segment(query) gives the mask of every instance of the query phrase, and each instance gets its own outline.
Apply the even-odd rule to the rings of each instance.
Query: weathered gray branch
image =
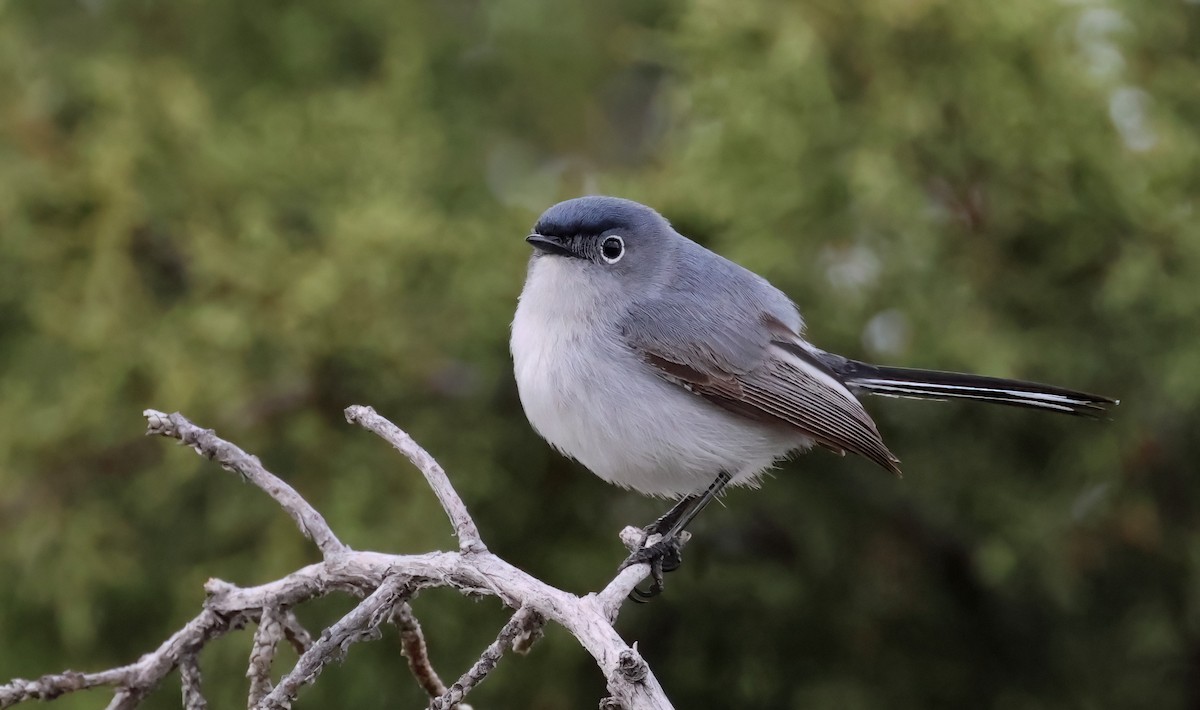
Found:
[[[207,710],[207,702],[202,693],[201,686],[201,675],[196,654],[187,654],[180,661],[179,667],[181,678],[182,701],[184,710]]]
[[[423,631],[411,608],[407,602],[396,606],[391,620],[399,629],[403,653],[406,658],[411,672],[420,686],[432,699],[443,695],[447,689],[431,663]]]
[[[631,590],[644,579],[645,571],[638,573],[635,568],[625,569],[602,592],[581,597],[553,588],[492,554],[466,555],[455,552],[439,552],[416,555],[392,555],[367,551],[354,551],[303,568],[283,578],[255,587],[240,587],[218,580],[210,580],[205,586],[208,596],[205,607],[228,614],[275,605],[290,606],[334,591],[357,595],[377,589],[387,575],[403,571],[413,592],[424,589],[449,586],[466,593],[494,595],[509,606],[524,606],[567,629],[593,656],[609,681],[610,692],[629,708],[660,708],[671,707],[651,673],[639,685],[626,683],[621,658],[623,651],[638,656],[616,633],[608,613],[616,606],[609,600],[625,599]]]
[[[460,677],[450,689],[444,691],[442,695],[431,702],[429,710],[448,710],[458,705],[468,692],[485,679],[488,674],[495,668],[504,652],[530,623],[539,625],[544,622],[534,613],[525,607],[517,611],[502,628],[495,641],[491,643],[472,667]]]
[[[307,652],[302,655],[295,666],[259,704],[259,708],[278,710],[290,707],[291,702],[296,696],[301,685],[312,683],[331,661],[340,661],[353,643],[364,640],[373,640],[379,637],[378,626],[390,617],[394,608],[411,594],[406,576],[397,574],[385,577],[373,592],[361,603],[323,633]]]
[[[372,407],[355,405],[347,408],[345,414],[347,421],[359,424],[387,441],[414,464],[423,474],[450,519],[459,540],[460,552],[467,553],[487,551],[474,522],[441,466],[405,432],[386,419],[377,414]]]
[[[226,469],[236,472],[272,497],[294,520],[304,535],[313,541],[324,555],[328,556],[348,549],[336,536],[323,517],[292,487],[264,468],[257,457],[220,438],[212,430],[199,428],[178,413],[167,414],[153,410],[144,410],[143,415],[147,420],[147,435],[159,435],[173,438],[191,447],[199,454],[222,465]]]
[[[247,707],[252,709],[257,706],[271,690],[272,686],[270,675],[271,668],[279,642],[283,640],[285,634],[284,625],[281,619],[283,615],[277,607],[266,607],[262,611],[258,626],[253,639],[248,667],[246,675],[250,682]]]
[[[284,615],[282,623],[285,637],[293,647],[297,654],[302,654],[306,652],[313,642],[312,638],[308,631],[300,624],[293,611],[289,610]]]
[[[171,671],[175,669],[186,655],[193,655],[208,642],[230,630],[240,628],[247,619],[242,613],[223,614],[206,609],[163,643],[157,650],[144,656],[136,663],[96,673],[82,673],[67,671],[33,680],[17,679],[0,687],[0,709],[28,700],[52,700],[66,693],[105,686],[118,687],[118,692],[108,707],[112,709],[133,707]]]
[[[0,687],[0,709],[34,698],[48,700],[70,692],[103,685],[117,688],[109,709],[136,708],[170,671],[180,668],[184,708],[204,708],[196,655],[210,640],[249,623],[258,622],[246,675],[251,679],[248,708],[289,708],[303,684],[312,683],[328,664],[343,657],[351,644],[379,637],[379,624],[392,619],[411,635],[404,643],[414,675],[432,697],[431,707],[451,708],[490,673],[507,647],[524,652],[539,636],[546,622],[561,624],[592,655],[608,682],[607,707],[654,710],[672,707],[641,655],[621,639],[612,626],[626,597],[649,573],[648,565],[634,565],[620,572],[602,591],[580,597],[547,585],[487,551],[475,524],[440,466],[405,433],[367,407],[350,407],[345,416],[382,437],[419,467],[449,517],[459,540],[459,551],[404,556],[353,550],[341,543],[321,515],[292,488],[262,467],[258,459],[177,414],[147,410],[148,433],[175,438],[266,491],[292,518],[321,551],[322,561],[257,587],[241,587],[210,578],[203,611],[156,650],[133,664],[91,675],[69,671],[31,681],[18,679]],[[417,591],[437,587],[452,587],[467,595],[491,595],[516,612],[476,663],[448,690],[429,664],[421,634],[406,603]],[[332,592],[344,592],[362,600],[315,641],[293,616],[292,607]],[[280,638],[286,638],[301,655],[295,666],[272,688],[269,671]],[[621,533],[627,544],[639,544],[642,532],[630,527]]]

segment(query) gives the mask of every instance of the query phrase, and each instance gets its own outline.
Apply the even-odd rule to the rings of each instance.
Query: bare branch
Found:
[[[523,629],[532,623],[537,624],[538,615],[528,608],[522,608],[513,615],[501,630],[496,639],[491,643],[472,667],[447,691],[430,703],[430,710],[448,710],[454,707],[496,667],[506,648],[510,646]]]
[[[217,437],[213,431],[200,428],[178,413],[168,414],[147,408],[142,414],[147,420],[147,435],[159,435],[176,439],[192,448],[201,455],[220,464],[226,469],[236,472],[272,497],[294,520],[303,534],[314,542],[326,557],[349,550],[338,539],[322,516],[293,488],[263,467],[258,457],[248,454],[237,446]]]
[[[272,689],[270,673],[278,643],[283,639],[285,632],[278,607],[264,607],[252,644],[246,677],[250,680],[247,704],[248,708],[255,708]]]
[[[396,607],[391,620],[399,629],[403,652],[410,670],[420,686],[431,698],[436,698],[446,693],[446,687],[432,666],[422,629],[409,604],[405,602]]]
[[[636,564],[624,569],[600,592],[594,595],[610,624],[614,623],[622,605],[628,598],[631,591],[644,579],[648,576],[650,569],[649,564]],[[640,528],[628,526],[620,532],[621,541],[633,552],[646,540],[645,532]],[[686,543],[690,536],[686,532],[681,534],[680,540],[681,544]]]
[[[255,587],[242,588],[217,580],[209,580],[206,607],[226,613],[257,609],[275,604],[290,605],[334,591],[374,590],[390,574],[404,574],[414,592],[422,589],[449,586],[467,594],[495,595],[511,607],[525,607],[566,628],[596,660],[609,682],[610,692],[629,708],[670,708],[652,672],[640,683],[630,683],[624,674],[617,673],[622,652],[633,650],[619,638],[610,621],[610,612],[602,599],[624,598],[644,577],[645,564],[624,570],[600,595],[590,594],[581,598],[548,585],[490,553],[467,555],[446,552],[415,555],[390,555],[366,551],[354,551],[330,560],[303,568],[279,580]]]
[[[106,710],[130,710],[140,704],[143,694],[129,689],[122,689],[116,693],[113,699],[106,708]]]
[[[103,674],[84,674],[69,670],[59,674],[44,676],[36,680],[16,679],[0,687],[0,708],[6,708],[26,700],[54,700],[63,694],[107,684],[96,680],[96,676],[113,674],[113,671],[107,671]]]
[[[52,699],[65,693],[104,685],[117,688],[110,710],[134,709],[174,668],[180,669],[186,707],[204,707],[195,655],[211,640],[254,619],[259,622],[247,673],[251,680],[250,704],[258,708],[288,708],[302,685],[314,681],[328,662],[342,658],[351,644],[379,636],[378,624],[395,616],[410,635],[405,644],[409,659],[424,658],[418,678],[427,692],[438,691],[439,707],[450,706],[486,677],[508,646],[523,652],[539,637],[544,624],[553,621],[567,630],[592,655],[608,682],[607,706],[636,710],[661,710],[672,707],[636,648],[625,644],[612,625],[627,594],[648,574],[648,565],[636,565],[621,572],[599,593],[579,597],[546,584],[487,551],[471,518],[440,467],[404,433],[368,408],[351,407],[346,416],[384,437],[421,469],[449,515],[460,540],[460,551],[401,556],[351,550],[338,541],[322,517],[291,488],[263,469],[256,458],[178,415],[146,410],[150,432],[175,438],[249,479],[279,503],[324,552],[323,561],[261,586],[242,588],[214,578],[207,581],[204,610],[157,649],[131,665],[91,674],[68,671],[31,681],[18,679],[0,687],[0,709],[31,699]],[[451,689],[446,689],[428,664],[427,651],[415,620],[405,621],[406,599],[421,589],[449,586],[468,596],[491,595],[517,611],[474,666]],[[295,605],[338,591],[364,600],[314,641],[291,612]],[[271,690],[270,667],[280,638],[287,638],[301,655],[294,668]],[[641,532],[631,528],[624,535],[633,544]]]
[[[208,580],[205,611],[185,628],[137,664],[95,674],[62,674],[56,686],[36,685],[48,681],[16,681],[0,688],[2,707],[27,699],[48,699],[72,690],[107,685],[153,688],[153,684],[138,685],[134,678],[160,678],[173,667],[180,648],[197,649],[200,645],[267,607],[288,607],[338,591],[357,596],[369,592],[388,594],[384,579],[405,580],[406,592],[448,586],[466,593],[495,595],[509,604],[527,608],[565,627],[593,656],[609,681],[610,693],[629,709],[671,707],[651,672],[635,684],[621,668],[628,666],[633,650],[621,640],[612,627],[600,595],[575,596],[546,584],[491,554],[430,553],[419,555],[391,555],[357,550],[301,569],[280,579],[256,587],[242,588],[217,579]],[[345,638],[344,630],[356,612],[370,621],[373,614],[361,604],[308,649],[290,675],[297,688],[308,677],[306,667],[329,650],[341,648],[334,640]],[[604,597],[623,597],[644,578],[632,568],[621,573],[602,593]]]
[[[452,486],[442,467],[406,433],[378,414],[371,407],[355,405],[347,408],[344,413],[348,421],[364,427],[387,441],[398,451],[408,458],[423,474],[450,519],[459,540],[460,551],[464,553],[483,552],[487,550],[473,520],[470,516],[465,505]]]
[[[261,710],[289,708],[301,685],[312,683],[330,662],[341,660],[353,643],[366,640],[373,640],[379,636],[378,626],[390,616],[395,606],[403,601],[411,593],[407,577],[403,575],[390,575],[382,581],[374,592],[330,628],[326,630],[307,652],[302,655],[296,665],[258,705]]]
[[[311,646],[313,642],[311,635],[300,623],[292,610],[288,610],[285,614],[282,622],[285,636],[296,652],[301,655],[307,651]]]
[[[530,651],[534,643],[543,637],[546,622],[546,618],[535,612],[519,630],[517,634],[512,640],[511,646],[514,652],[524,655]]]
[[[207,702],[201,691],[201,675],[196,654],[187,654],[180,661],[179,668],[181,676],[181,685],[183,706],[184,710],[207,710]]]
[[[208,642],[232,629],[240,628],[245,620],[241,613],[226,614],[205,610],[167,640],[155,651],[142,657],[137,663],[96,673],[87,674],[69,671],[54,675],[48,675],[33,681],[18,679],[0,687],[0,708],[6,708],[26,700],[52,700],[65,693],[105,686],[114,686],[120,689],[108,707],[112,709],[134,707],[176,667],[184,656],[194,654]]]

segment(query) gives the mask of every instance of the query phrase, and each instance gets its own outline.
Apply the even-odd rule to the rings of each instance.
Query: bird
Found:
[[[858,397],[865,394],[938,400],[963,399],[1094,418],[1102,417],[1118,400],[1045,384],[962,373],[874,365],[825,351],[805,339],[805,323],[795,302],[761,276],[683,236],[656,210],[629,199],[588,195],[554,204],[539,217],[526,240],[533,248],[511,327],[510,347],[520,402],[532,428],[553,447],[610,483],[647,495],[678,500],[668,512],[643,529],[645,538],[620,567],[648,562],[652,581],[648,591],[634,590],[632,598],[645,602],[663,591],[663,575],[680,565],[681,536],[689,522],[729,486],[752,486],[782,458],[816,447],[862,456],[898,476],[901,467]]]

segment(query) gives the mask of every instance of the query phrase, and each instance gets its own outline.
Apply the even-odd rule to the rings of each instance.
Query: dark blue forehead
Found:
[[[541,235],[562,237],[580,235],[596,235],[612,230],[622,230],[628,234],[654,228],[664,223],[663,218],[651,208],[633,201],[614,197],[600,196],[586,196],[561,202],[548,209],[538,220],[533,231]]]

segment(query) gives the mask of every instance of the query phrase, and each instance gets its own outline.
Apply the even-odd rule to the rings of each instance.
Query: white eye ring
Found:
[[[612,235],[605,238],[601,244],[600,254],[603,260],[609,264],[614,264],[621,260],[625,253],[625,245],[623,239],[617,235]]]

